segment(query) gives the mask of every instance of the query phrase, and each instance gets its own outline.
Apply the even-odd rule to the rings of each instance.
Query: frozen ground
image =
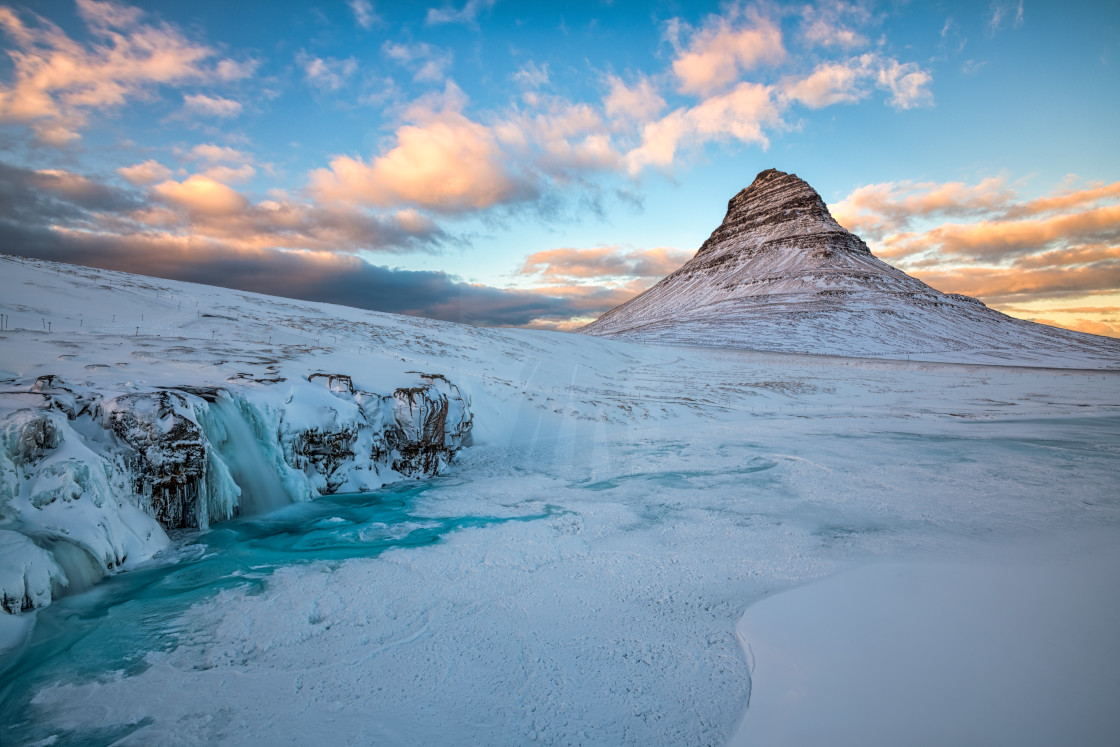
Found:
[[[13,264],[0,303],[14,321],[0,336],[6,375],[17,379],[53,372],[103,388],[127,383],[223,383],[240,373],[262,371],[295,377],[311,370],[357,372],[376,385],[415,369],[445,374],[472,393],[476,442],[443,477],[360,496],[334,496],[180,537],[157,559],[35,613],[35,625],[11,617],[8,637],[28,636],[0,659],[4,674],[0,716],[16,743],[415,744],[721,744],[755,716],[750,670],[736,630],[749,634],[752,604],[760,611],[848,569],[892,563],[1012,563],[1047,570],[1074,556],[1095,569],[1090,549],[1120,540],[1120,376],[1117,372],[957,365],[643,346],[571,335],[468,328],[96,271]],[[977,619],[1014,627],[1022,615],[984,595],[940,583],[929,596],[935,606],[967,605]],[[839,633],[826,642],[845,651],[838,682],[849,683],[876,654],[873,640],[854,647]],[[1113,615],[1115,600],[1071,600],[1044,583],[1060,615]],[[1120,664],[1116,647],[1070,637],[1057,650]],[[1018,733],[993,699],[983,735]],[[807,607],[818,621],[838,616],[837,595],[822,594]],[[880,718],[885,706],[858,704],[863,720]],[[1004,676],[1000,686],[1012,692],[1028,683]],[[917,652],[925,643],[916,635],[901,645]],[[816,699],[821,714],[841,701]],[[865,593],[854,583],[838,599]],[[109,315],[132,315],[124,328]]]

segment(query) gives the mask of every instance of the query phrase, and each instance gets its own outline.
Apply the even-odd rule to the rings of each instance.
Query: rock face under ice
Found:
[[[360,492],[383,486],[391,474],[413,477],[434,475],[445,468],[459,448],[470,444],[472,418],[468,404],[458,387],[439,375],[420,374],[421,385],[398,389],[388,396],[355,389],[349,377],[337,374],[312,374],[309,381],[321,383],[321,387],[302,389],[288,403],[280,422],[280,437],[287,463],[303,471],[317,493]]]
[[[146,559],[169,543],[166,530],[205,526],[249,510],[262,510],[320,494],[374,490],[400,478],[436,475],[470,439],[472,420],[469,404],[456,385],[439,375],[419,374],[417,384],[383,395],[354,389],[350,376],[324,373],[281,389],[280,382],[248,392],[213,388],[154,388],[124,393],[84,390],[53,376],[41,377],[29,386],[17,383],[0,396],[0,608],[12,614],[45,605],[62,589],[89,582],[126,563]]]
[[[1013,319],[963,295],[942,293],[873,256],[865,242],[836,223],[818,193],[798,176],[771,169],[759,173],[753,183],[730,199],[724,220],[686,264],[642,294],[608,312],[580,331],[588,334],[667,344],[686,344],[825,354],[895,356],[952,351],[1076,351],[1120,359],[1120,341]]]

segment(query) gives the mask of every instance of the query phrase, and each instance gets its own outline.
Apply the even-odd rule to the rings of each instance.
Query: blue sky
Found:
[[[488,324],[574,327],[640,291],[685,261],[722,219],[727,200],[766,167],[796,172],[819,190],[842,223],[867,239],[877,254],[945,291],[970,293],[1011,314],[1120,336],[1120,153],[1114,127],[1120,119],[1120,10],[1115,3],[964,2],[678,3],[599,2],[553,6],[485,0],[447,3],[319,2],[125,4],[85,1],[8,3],[0,12],[0,237],[5,251],[393,311]]]

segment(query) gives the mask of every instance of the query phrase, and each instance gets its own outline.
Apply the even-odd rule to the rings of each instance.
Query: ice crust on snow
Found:
[[[921,360],[1120,368],[1120,341],[1024,321],[1004,315],[965,295],[942,293],[875,257],[861,239],[839,226],[814,188],[795,175],[769,168],[730,200],[724,220],[684,266],[635,298],[611,310],[580,331],[589,334],[638,341],[834,355],[872,356]]]

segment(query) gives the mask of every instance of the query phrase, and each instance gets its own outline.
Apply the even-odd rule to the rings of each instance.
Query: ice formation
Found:
[[[148,558],[168,545],[167,529],[200,528],[244,513],[259,513],[320,494],[371,491],[400,478],[438,474],[471,436],[471,408],[457,387],[441,375],[416,374],[416,384],[384,395],[353,389],[350,376],[315,374],[304,379],[251,386],[157,388],[121,393],[70,383],[56,375],[39,376],[32,382],[9,380],[0,398],[0,515],[5,539],[0,544],[0,582],[5,612],[17,613],[45,605],[61,591],[83,588],[104,574]]]

